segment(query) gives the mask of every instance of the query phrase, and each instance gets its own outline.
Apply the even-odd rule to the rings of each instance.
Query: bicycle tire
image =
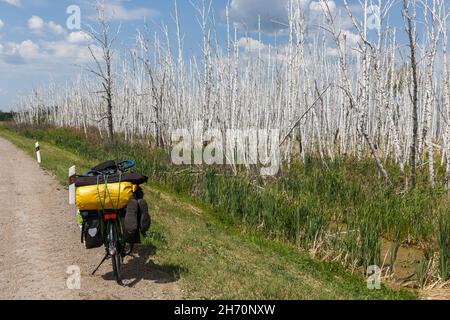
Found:
[[[120,285],[122,285],[121,270],[121,259],[120,255],[117,254],[112,257],[112,260],[113,270],[116,280],[116,282]]]
[[[113,272],[116,279],[116,282],[120,285],[122,285],[121,268],[121,255],[119,251],[118,241],[117,236],[117,231],[116,226],[114,222],[111,222],[109,225],[110,230],[109,231],[110,240],[114,246],[115,252],[115,254],[111,256],[111,259],[113,268]]]

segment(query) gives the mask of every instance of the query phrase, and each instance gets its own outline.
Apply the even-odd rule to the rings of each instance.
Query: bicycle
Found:
[[[111,258],[112,262],[113,271],[116,281],[119,285],[122,285],[122,276],[121,272],[123,259],[126,256],[131,254],[133,249],[133,244],[126,244],[123,235],[123,222],[121,217],[125,217],[125,209],[121,209],[119,210],[103,210],[98,212],[99,216],[101,216],[101,227],[106,254],[99,264],[92,273],[93,276],[103,263],[109,258]],[[131,160],[126,160],[116,163],[111,161],[100,165],[86,172],[84,176],[104,176],[104,180],[107,181],[107,177],[113,174],[126,172],[135,166],[135,162]]]

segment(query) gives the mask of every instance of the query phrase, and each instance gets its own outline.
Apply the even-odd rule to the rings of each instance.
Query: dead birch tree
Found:
[[[93,27],[89,26],[88,34],[92,38],[94,42],[101,50],[101,56],[100,58],[91,45],[88,46],[89,51],[93,60],[95,63],[95,67],[87,67],[90,72],[100,78],[101,82],[102,90],[98,91],[106,103],[106,114],[99,121],[107,120],[108,140],[109,145],[114,145],[114,139],[113,106],[113,60],[114,52],[113,45],[117,38],[120,32],[120,24],[116,33],[112,36],[110,29],[110,18],[107,14],[104,2],[96,4],[96,9],[98,16],[98,30],[95,30]]]
[[[335,21],[327,0],[321,0],[328,26],[328,30],[331,34],[338,50],[340,62],[341,72],[343,79],[343,83],[341,88],[345,93],[348,99],[350,109],[355,110],[358,116],[358,123],[356,130],[364,139],[369,147],[372,154],[375,160],[376,166],[388,185],[392,187],[393,184],[389,177],[387,171],[382,163],[380,155],[377,147],[374,143],[369,135],[367,124],[367,106],[368,102],[367,98],[369,82],[368,81],[368,70],[370,63],[368,60],[369,49],[370,51],[373,47],[368,41],[366,36],[367,32],[367,25],[365,22],[363,30],[356,20],[351,16],[353,22],[358,31],[362,41],[365,44],[361,45],[360,44],[363,67],[363,82],[361,86],[361,91],[360,96],[362,99],[360,104],[352,91],[352,86],[348,77],[347,64],[342,50],[343,46],[342,41],[341,34],[336,31]],[[364,17],[368,17],[366,13]],[[367,3],[365,7],[367,10]]]
[[[412,122],[413,124],[411,150],[410,152],[411,182],[413,189],[416,184],[416,164],[417,156],[418,134],[418,95],[419,91],[418,86],[418,75],[416,53],[416,27],[415,23],[416,19],[416,5],[415,0],[413,4],[414,8],[412,13],[410,9],[411,5],[411,0],[403,0],[403,15],[406,21],[406,31],[408,35],[410,54],[410,64],[412,79],[412,91],[409,90],[410,97],[412,102]]]

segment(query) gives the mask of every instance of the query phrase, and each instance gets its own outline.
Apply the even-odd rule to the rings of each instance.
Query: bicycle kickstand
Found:
[[[94,275],[96,272],[104,262],[109,256],[109,253],[106,253],[104,257],[99,264],[91,274],[92,275]]]

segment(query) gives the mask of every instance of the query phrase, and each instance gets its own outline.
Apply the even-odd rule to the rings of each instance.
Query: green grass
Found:
[[[282,241],[270,240],[254,229],[236,226],[225,211],[212,208],[198,198],[194,199],[187,194],[183,195],[154,179],[145,193],[151,207],[153,222],[150,234],[144,241],[156,264],[174,266],[181,275],[179,282],[185,293],[185,298],[266,299],[412,299],[417,298],[417,293],[409,291],[394,291],[383,286],[382,290],[368,290],[363,277],[349,274],[340,264],[314,260],[305,252],[300,251],[295,247]],[[90,146],[63,134],[50,138],[41,133],[40,139],[42,154],[42,167],[53,173],[63,184],[67,185],[67,170],[69,166],[76,165],[79,171],[90,167],[97,162],[109,156],[105,151],[96,150],[99,158],[85,154],[95,155],[95,150],[87,150]],[[0,135],[27,152],[30,156],[34,156],[34,139],[24,136],[23,132],[14,131],[0,125]],[[59,146],[62,142],[71,147],[63,148]],[[72,148],[80,148],[75,155]],[[30,136],[31,131],[24,134]]]

